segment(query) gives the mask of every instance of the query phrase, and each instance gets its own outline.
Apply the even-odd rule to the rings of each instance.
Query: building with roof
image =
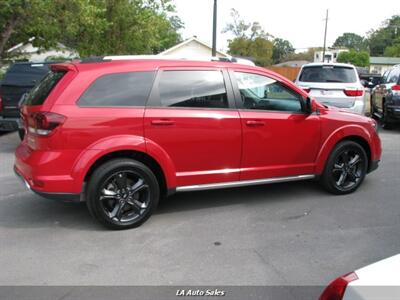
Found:
[[[327,48],[325,52],[325,57],[323,57],[324,53],[324,51],[315,51],[314,56],[314,62],[319,62],[336,63],[338,57],[341,52],[346,52],[350,51],[346,48]]]
[[[400,57],[370,57],[370,70],[369,68],[370,73],[380,74],[383,75],[383,73],[387,71],[387,70],[395,65],[400,64]]]
[[[212,55],[212,47],[206,43],[200,40],[195,36],[194,36],[158,54],[158,55],[163,56],[168,56],[180,58],[195,58],[199,59],[204,58],[210,58]],[[221,51],[217,51],[216,55],[217,57],[226,58],[231,56]]]
[[[41,62],[46,61],[55,57],[71,58],[79,58],[79,54],[75,50],[71,49],[60,43],[59,43],[54,47],[49,49],[45,49],[37,47],[33,45],[35,37],[31,37],[26,43],[21,43],[14,46],[6,51],[9,56],[16,60],[25,60],[33,62]]]

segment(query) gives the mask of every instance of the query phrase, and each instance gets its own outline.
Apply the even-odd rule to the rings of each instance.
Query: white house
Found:
[[[11,48],[6,51],[9,55],[16,59],[26,59],[32,62],[41,62],[46,61],[47,58],[52,57],[76,58],[79,58],[79,54],[75,50],[71,49],[60,43],[57,43],[57,46],[49,49],[42,49],[33,45],[33,41],[35,40],[35,37],[31,37],[27,43],[21,43]]]
[[[389,69],[395,65],[400,64],[400,57],[370,57],[370,73],[380,74],[382,75]]]
[[[208,58],[212,56],[212,47],[205,43],[206,42],[201,41],[196,37],[192,37],[160,53],[157,55],[164,56],[168,56],[180,58],[195,58],[199,59],[204,58]],[[229,55],[220,51],[217,51],[216,54],[217,57],[230,57]]]
[[[325,52],[325,56],[323,60],[323,51],[316,51],[314,54],[314,62],[320,62],[335,63],[337,62],[337,58],[340,52],[348,52],[348,49],[344,48],[327,48]]]

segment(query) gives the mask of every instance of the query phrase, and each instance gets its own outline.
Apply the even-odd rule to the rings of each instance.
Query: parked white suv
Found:
[[[364,88],[361,83],[356,69],[353,65],[336,63],[311,63],[302,66],[295,83],[309,93],[310,97],[317,99],[320,103],[331,106],[348,109],[352,111],[360,114],[364,113],[365,100],[364,95]]]

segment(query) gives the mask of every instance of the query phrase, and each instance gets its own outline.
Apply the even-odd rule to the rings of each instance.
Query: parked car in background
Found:
[[[26,62],[15,63],[10,66],[5,74],[0,86],[0,131],[13,131],[18,130],[21,138],[21,140],[24,134],[24,130],[20,120],[19,104],[23,95],[28,92],[46,75],[49,70],[49,62],[38,63]]]
[[[310,97],[314,98],[323,104],[340,108],[344,108],[360,114],[364,114],[365,101],[364,96],[364,88],[360,81],[356,68],[352,65],[335,63],[311,63],[302,66],[295,83],[309,94]]]
[[[400,266],[400,254],[388,258],[380,261],[340,277],[331,282],[320,296],[319,300],[396,300],[400,299],[400,278],[399,274]]]
[[[361,82],[364,87],[372,89],[373,88],[378,85],[382,83],[382,75],[378,74],[360,74],[359,77]]]
[[[382,79],[382,83],[378,85],[372,90],[371,99],[371,111],[373,115],[381,120],[383,128],[389,129],[394,124],[400,122],[400,65],[397,65],[385,72]]]
[[[328,191],[335,194],[345,194],[353,192],[360,186],[367,173],[377,169],[381,154],[381,146],[376,123],[373,119],[321,105],[287,79],[263,68],[229,62],[149,59],[115,60],[111,57],[98,62],[58,64],[51,66],[51,71],[29,94],[21,110],[23,122],[28,134],[16,150],[15,172],[31,190],[45,197],[86,201],[90,214],[103,224],[116,230],[138,226],[148,219],[158,204],[160,197],[181,192],[313,179],[317,178]]]
[[[361,83],[364,87],[364,91],[365,105],[364,114],[370,116],[371,116],[372,112],[371,111],[371,93],[373,89],[375,86],[380,84],[382,80],[382,76],[379,74],[362,73],[360,74],[359,72],[359,76]]]

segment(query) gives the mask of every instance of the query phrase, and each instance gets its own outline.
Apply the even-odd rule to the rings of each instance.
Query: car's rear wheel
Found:
[[[330,155],[321,178],[321,182],[325,189],[334,194],[347,194],[355,191],[360,186],[364,179],[367,172],[368,164],[368,157],[363,147],[358,143],[351,141],[342,141],[335,147]]]
[[[112,229],[126,229],[139,226],[145,222],[151,215],[158,205],[160,192],[158,183],[156,178],[152,171],[145,165],[140,162],[130,159],[115,159],[105,163],[96,169],[91,176],[88,182],[87,191],[87,206],[92,216],[105,226]]]

